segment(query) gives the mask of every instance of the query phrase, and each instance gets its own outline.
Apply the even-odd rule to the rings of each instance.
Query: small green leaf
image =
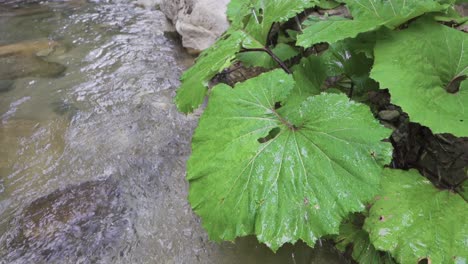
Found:
[[[235,54],[240,50],[242,41],[243,41],[247,38],[246,34],[240,31],[235,31],[233,32],[228,32],[212,46],[201,54],[194,65],[190,69],[185,72],[181,78],[182,84],[179,88],[175,98],[175,102],[178,108],[181,112],[188,113],[199,107],[203,103],[207,90],[209,80],[215,76],[219,72],[230,65],[232,60],[235,59]]]
[[[434,133],[451,133],[457,136],[468,136],[468,82],[465,80],[468,74],[468,56],[464,49],[465,43],[468,43],[468,34],[425,20],[415,22],[410,28],[399,32],[395,32],[390,34],[378,41],[375,51],[375,64],[370,76],[380,83],[381,88],[388,88],[391,94],[392,102],[400,106],[409,114],[411,119],[431,128]]]
[[[342,0],[341,2],[345,3],[352,15],[354,19],[338,20],[332,17],[312,24],[304,30],[303,34],[298,36],[297,46],[309,47],[317,43],[322,42],[333,43],[343,39],[356,37],[359,33],[371,31],[383,26],[394,28],[413,18],[420,16],[425,13],[430,12],[442,11],[448,6],[440,4],[432,0],[394,0],[390,1],[386,0]]]
[[[195,212],[201,216],[203,225],[213,240],[233,240],[237,237],[253,234],[275,251],[285,243],[293,243],[300,239],[312,246],[318,238],[324,235],[338,233],[340,222],[348,213],[365,210],[364,204],[377,193],[382,166],[391,160],[391,144],[380,141],[389,136],[391,131],[382,127],[374,118],[367,106],[352,102],[345,95],[326,94],[310,97],[300,107],[292,105],[294,110],[282,115],[280,111],[288,107],[284,103],[294,86],[294,79],[281,70],[275,70],[238,84],[233,88],[222,84],[213,88],[210,100],[193,138],[192,154],[188,162],[187,178],[190,184],[189,200]]]
[[[293,89],[284,104],[287,110],[296,111],[296,107],[300,106],[306,97],[317,95],[323,92],[321,88],[327,77],[323,61],[320,57],[314,55],[304,58],[296,65],[292,68],[295,85]],[[283,108],[281,111],[286,112]]]
[[[443,12],[434,13],[433,15],[434,19],[438,21],[447,23],[448,22],[459,24],[462,24],[468,21],[468,17],[465,17],[458,13],[454,6],[452,6]]]
[[[365,223],[364,228],[369,232],[372,243],[380,250],[389,251],[397,261],[403,264],[413,264],[425,259],[430,263],[468,263],[468,204],[457,194],[448,191],[438,190],[415,170],[408,171],[385,169],[382,184],[382,191],[371,208],[370,214]]]
[[[352,251],[351,255],[354,260],[361,264],[396,264],[396,263],[389,253],[376,250],[369,240],[369,234],[361,228],[364,222],[365,216],[361,214],[354,214],[341,224],[340,230],[340,234],[335,238],[336,246],[341,252],[346,252],[350,247]]]
[[[290,97],[296,94],[303,98],[297,103],[301,103],[306,98],[313,95],[317,95],[322,92],[321,88],[327,76],[325,65],[321,57],[313,55],[302,59],[299,64],[296,65],[292,68],[293,72],[293,76],[296,83],[295,88],[294,88]],[[290,101],[291,97],[287,99]]]
[[[371,90],[378,90],[378,83],[369,77],[374,60],[367,57],[366,53],[357,52],[361,50],[364,51],[371,50],[370,44],[362,41],[367,38],[358,38],[354,39],[347,39],[330,45],[329,49],[322,55],[322,60],[323,60],[328,74],[326,75],[349,80],[352,84],[353,90],[353,99],[364,97],[363,98],[367,96],[367,92]],[[338,86],[330,86],[334,88]],[[345,87],[349,89],[351,87]]]
[[[249,15],[251,6],[249,2],[250,1],[240,0],[231,0],[228,5],[226,13],[228,18],[231,23],[231,27],[234,28],[243,28],[243,19],[247,16]]]
[[[267,44],[267,38],[273,23],[280,22],[284,22],[288,20],[304,10],[305,8],[314,6],[316,2],[309,0],[297,0],[293,1],[287,0],[250,0],[251,6],[250,11],[252,15],[250,15],[245,27],[245,31],[249,33],[254,38],[261,43]]]
[[[323,61],[320,57],[312,55],[311,56],[304,58],[296,65],[292,68],[295,85],[291,92],[283,104],[285,107],[279,109],[279,112],[284,115],[289,115],[289,112],[295,112],[308,97],[319,94],[326,91],[322,87],[327,77]]]

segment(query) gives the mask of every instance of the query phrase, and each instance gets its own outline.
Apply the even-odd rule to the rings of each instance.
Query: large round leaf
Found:
[[[283,111],[288,114],[279,114],[287,105],[280,107],[294,86],[293,77],[280,70],[275,70],[237,85],[234,89],[222,84],[214,88],[207,108],[201,119],[193,139],[193,152],[188,164],[188,179],[190,183],[189,200],[196,213],[200,215],[204,226],[213,240],[232,240],[236,237],[253,234],[275,251],[283,244],[301,239],[312,246],[319,237],[326,234],[338,233],[340,222],[349,212],[363,211],[365,203],[371,199],[378,189],[382,165],[389,162],[391,154],[391,144],[380,141],[389,136],[390,131],[384,128],[375,120],[367,106],[351,102],[345,95],[326,94],[310,97],[300,106],[292,105],[297,111]]]
[[[468,136],[468,81],[465,81],[468,71],[468,56],[465,50],[465,43],[468,39],[467,34],[436,23],[425,20],[420,20],[412,25],[409,29],[394,32],[377,42],[375,53],[375,64],[370,76],[380,83],[380,87],[390,89],[392,102],[400,106],[409,114],[411,119],[431,128],[434,133],[451,133],[457,136]]]
[[[424,263],[467,263],[468,259],[468,204],[456,193],[436,189],[429,181],[421,176],[416,170],[407,171],[387,169],[382,180],[382,191],[371,208],[369,217],[366,221],[364,228],[369,232],[371,240],[375,247],[381,250],[389,251],[400,263],[414,264],[423,259],[428,261]]]

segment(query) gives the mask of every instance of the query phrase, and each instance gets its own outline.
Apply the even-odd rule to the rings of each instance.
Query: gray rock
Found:
[[[57,50],[64,52],[60,43],[46,39],[39,39],[37,40],[27,41],[0,46],[0,80],[12,80],[25,77],[56,77],[63,73],[66,69],[64,65],[54,62],[47,61],[43,58],[53,53]]]
[[[193,53],[197,53],[211,46],[221,34],[225,32],[229,25],[226,15],[227,5],[230,0],[162,0],[161,5],[161,9],[173,23],[177,31],[181,35],[183,46]]]
[[[47,77],[51,78],[60,76],[67,68],[63,65],[58,63],[46,61],[34,56],[25,57],[20,55],[21,56],[12,56],[7,58],[3,57],[0,57],[0,80],[12,80],[25,77]]]
[[[0,93],[5,92],[7,92],[13,89],[13,86],[14,82],[10,80],[0,80]]]
[[[455,4],[455,9],[460,15],[464,17],[468,16],[468,3],[461,3],[456,5]]]
[[[388,121],[392,121],[399,117],[400,115],[400,113],[396,110],[382,110],[384,111],[380,111],[379,114],[378,113],[380,119]]]
[[[90,263],[94,263],[109,253],[109,248],[117,248],[119,242],[132,228],[127,216],[128,212],[120,195],[117,183],[111,180],[95,181],[87,182],[56,191],[34,201],[28,206],[11,222],[8,239],[1,244],[0,258],[10,263],[26,263],[33,260],[37,263],[83,263],[83,258]]]
[[[145,7],[144,8],[152,10],[154,9],[158,9],[160,8],[161,0],[139,0],[135,1],[135,3],[137,6]]]

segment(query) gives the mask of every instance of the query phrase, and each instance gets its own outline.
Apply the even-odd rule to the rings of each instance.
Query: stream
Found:
[[[226,263],[230,264],[277,263],[305,264],[318,263],[348,263],[325,241],[312,249],[301,243],[286,245],[275,254],[251,237],[219,244],[210,242],[198,218],[192,211],[187,201],[188,184],[185,179],[185,163],[190,153],[190,140],[199,116],[179,114],[172,102],[182,71],[193,63],[193,58],[186,54],[161,11],[141,7],[130,1],[92,1],[78,0],[42,2],[36,1],[0,0],[0,263]]]

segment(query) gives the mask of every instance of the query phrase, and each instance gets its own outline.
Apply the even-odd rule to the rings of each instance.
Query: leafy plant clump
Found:
[[[404,171],[396,166],[393,148],[397,131],[388,123],[382,125],[370,108],[376,108],[369,95],[389,92],[393,106],[406,112],[410,120],[428,128],[439,138],[468,137],[468,57],[464,51],[468,36],[458,28],[466,28],[467,19],[456,12],[456,0],[338,0],[232,0],[227,10],[232,26],[212,47],[202,53],[194,66],[184,73],[175,101],[180,111],[188,114],[210,98],[193,137],[192,154],[188,162],[187,175],[190,184],[189,201],[212,239],[233,241],[236,237],[254,235],[274,251],[284,244],[302,240],[312,247],[322,237],[334,239],[339,250],[346,251],[358,263],[468,263],[468,206],[466,200],[467,163],[461,166],[466,176],[455,184],[443,185],[430,182],[416,170]],[[237,71],[239,66],[246,72],[264,72],[256,77],[226,81],[210,88],[210,81]]]

